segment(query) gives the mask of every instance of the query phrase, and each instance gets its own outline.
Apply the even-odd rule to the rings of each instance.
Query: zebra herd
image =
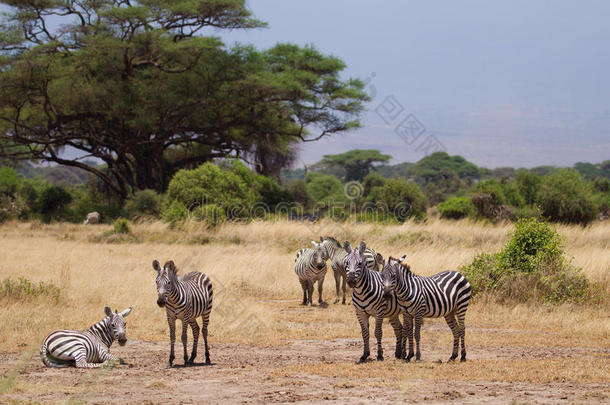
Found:
[[[330,260],[336,283],[336,304],[340,299],[340,288],[342,292],[342,303],[346,304],[346,284],[352,288],[352,302],[361,330],[363,342],[363,353],[357,363],[362,363],[370,356],[369,339],[369,318],[375,319],[375,336],[377,343],[377,360],[383,360],[382,335],[383,319],[388,318],[396,337],[395,357],[409,361],[415,356],[416,361],[420,361],[420,329],[425,317],[444,317],[453,334],[453,350],[449,361],[456,360],[461,343],[461,361],[466,361],[465,336],[465,316],[471,294],[471,286],[464,276],[454,271],[444,271],[429,277],[416,276],[404,262],[405,256],[398,259],[391,257],[386,260],[363,242],[353,249],[348,241],[342,245],[333,237],[320,238],[319,242],[312,241],[313,248],[299,249],[293,266],[303,290],[303,305],[312,305],[314,284],[318,285],[318,303],[323,304],[323,284],[327,269],[326,261]],[[184,365],[192,365],[197,355],[197,347],[200,330],[204,340],[205,364],[211,364],[208,343],[208,324],[212,308],[213,290],[211,281],[204,273],[192,272],[180,277],[173,261],[167,261],[163,266],[155,259],[151,265],[156,272],[157,305],[165,308],[170,332],[170,352],[168,364],[171,368],[174,360],[175,324],[177,319],[181,320]],[[94,368],[117,362],[122,363],[121,359],[108,351],[115,339],[123,346],[126,342],[126,318],[133,308],[113,312],[105,306],[105,317],[85,331],[57,330],[49,334],[42,343],[40,353],[43,363],[49,367],[65,367],[73,365],[80,368]],[[187,330],[190,325],[193,335],[193,346],[189,357],[187,349]],[[197,321],[200,316],[202,321],[201,330]]]
[[[156,282],[158,298],[157,303],[159,307],[165,307],[170,333],[170,353],[168,366],[172,367],[174,358],[175,330],[176,319],[182,320],[182,340],[185,366],[193,364],[197,354],[197,346],[200,329],[196,319],[200,316],[202,320],[201,330],[204,341],[206,366],[211,364],[208,343],[208,326],[212,305],[213,292],[211,280],[204,273],[192,272],[180,277],[173,261],[167,261],[162,268],[158,261],[154,260],[152,266],[157,273]],[[126,323],[124,318],[131,312],[132,308],[113,313],[110,308],[105,307],[106,317],[84,331],[62,330],[53,331],[43,341],[40,351],[42,362],[49,367],[62,367],[75,366],[79,368],[95,368],[116,363],[123,363],[122,359],[109,353],[109,349],[116,338],[122,347],[126,342]],[[189,325],[192,330],[194,342],[190,357],[187,352],[187,329]]]
[[[342,280],[343,301],[345,305],[346,283],[352,288],[352,301],[361,330],[363,342],[363,353],[357,363],[363,363],[370,356],[369,339],[369,320],[371,316],[375,318],[375,336],[377,343],[377,360],[383,360],[382,337],[382,326],[384,318],[388,318],[396,337],[395,358],[403,358],[408,362],[415,356],[416,361],[420,361],[420,330],[424,318],[444,317],[453,334],[454,339],[452,354],[448,361],[456,360],[461,342],[461,361],[466,361],[465,336],[465,316],[471,294],[471,286],[464,276],[454,271],[443,271],[429,277],[424,277],[413,274],[409,266],[404,264],[405,255],[398,259],[391,257],[386,261],[383,256],[366,246],[365,241],[354,249],[347,240],[343,246],[333,237],[321,238],[319,242],[311,241],[315,249],[303,249],[298,252],[295,261],[295,269],[304,293],[303,305],[310,305],[314,282],[318,281],[319,303],[323,304],[322,293],[322,286],[326,269],[326,260],[330,259],[335,278],[337,296],[335,303],[339,301],[339,288]],[[414,354],[413,339],[417,348]],[[401,324],[400,315],[404,318]],[[408,339],[408,353],[406,344]]]

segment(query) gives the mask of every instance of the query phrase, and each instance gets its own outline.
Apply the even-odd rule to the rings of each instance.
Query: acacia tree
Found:
[[[347,181],[353,180],[362,181],[367,174],[373,169],[376,163],[380,163],[387,162],[391,159],[390,155],[381,154],[379,150],[362,150],[357,149],[336,155],[324,155],[323,160],[318,164],[322,167],[333,172],[333,169],[338,170],[345,174],[341,176]]]
[[[94,174],[123,199],[138,188],[162,191],[169,174],[182,167],[192,166],[217,157],[237,157],[255,164],[259,172],[271,174],[289,162],[297,143],[314,140],[359,126],[358,116],[367,97],[359,80],[341,80],[338,75],[346,67],[340,59],[322,54],[314,48],[282,44],[261,52],[249,46],[225,47],[218,38],[205,35],[210,28],[232,29],[261,27],[265,24],[253,18],[242,0],[157,1],[93,0],[28,0],[24,1],[2,1],[12,9],[0,28],[0,155],[48,161],[80,168]],[[100,168],[84,163],[93,156],[106,164]],[[70,158],[62,151],[67,147],[77,150],[78,157]]]

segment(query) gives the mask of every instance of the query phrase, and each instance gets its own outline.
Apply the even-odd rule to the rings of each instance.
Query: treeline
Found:
[[[28,164],[0,167],[0,221],[11,219],[39,219],[43,221],[82,221],[87,212],[98,211],[106,222],[118,217],[156,217],[172,223],[181,221],[188,217],[214,225],[225,220],[242,220],[256,218],[285,217],[295,219],[315,219],[327,217],[342,221],[348,219],[366,222],[401,222],[409,218],[422,219],[434,214],[447,219],[471,218],[495,221],[534,217],[544,218],[558,222],[586,224],[610,210],[610,160],[599,164],[577,163],[573,168],[493,169],[481,168],[459,156],[451,156],[441,152],[430,155],[417,162],[394,165],[379,164],[390,158],[375,151],[350,151],[345,154],[326,156],[322,161],[306,170],[284,171],[279,181],[256,173],[239,161],[221,160],[206,163],[194,169],[177,171],[162,194],[148,189],[136,192],[125,202],[93,176],[74,173],[74,169],[62,167],[38,167]]]

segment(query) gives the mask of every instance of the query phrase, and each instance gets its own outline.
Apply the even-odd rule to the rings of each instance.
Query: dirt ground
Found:
[[[270,403],[327,402],[336,403],[407,402],[446,403],[610,403],[610,375],[605,382],[583,384],[566,381],[560,381],[541,384],[521,381],[507,382],[479,379],[462,378],[461,367],[486,366],[491,362],[534,361],[542,360],[552,365],[552,360],[588,357],[610,361],[610,348],[522,347],[469,347],[467,363],[445,364],[449,348],[430,342],[423,349],[422,362],[406,364],[393,358],[393,338],[384,338],[385,362],[370,361],[362,365],[353,364],[361,353],[361,340],[351,338],[328,340],[298,340],[282,346],[266,347],[217,342],[211,344],[212,366],[197,365],[186,368],[181,366],[181,356],[177,357],[178,365],[171,369],[166,368],[169,343],[130,340],[125,347],[113,346],[111,351],[123,357],[128,364],[99,370],[51,369],[44,367],[39,358],[37,348],[26,349],[26,355],[0,353],[0,370],[7,393],[0,397],[0,402],[109,403]],[[447,367],[452,369],[453,378],[421,378],[423,371],[446,376]],[[386,369],[394,370],[392,378],[387,378]],[[176,343],[177,353],[181,353],[181,343]],[[202,361],[203,353],[197,359]]]

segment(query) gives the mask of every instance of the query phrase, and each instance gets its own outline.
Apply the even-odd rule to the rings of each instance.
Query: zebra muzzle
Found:
[[[157,300],[157,305],[160,307],[164,307],[165,303],[165,301],[164,297],[159,297]]]

